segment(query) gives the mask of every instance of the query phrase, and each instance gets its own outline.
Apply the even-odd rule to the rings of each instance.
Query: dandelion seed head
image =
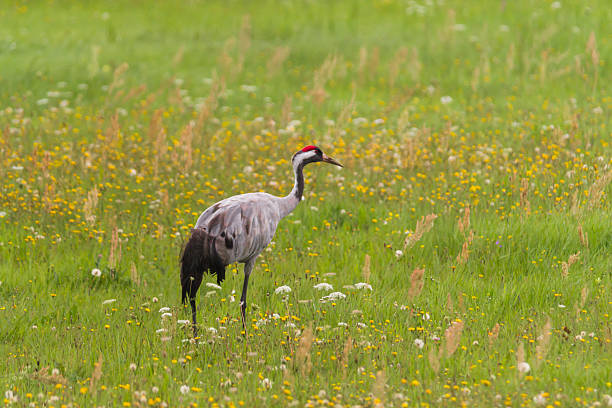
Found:
[[[528,373],[530,370],[530,365],[526,362],[520,362],[517,366],[518,371],[522,373]]]

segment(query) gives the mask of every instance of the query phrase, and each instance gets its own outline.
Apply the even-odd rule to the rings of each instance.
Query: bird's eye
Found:
[[[315,150],[317,155],[322,156],[322,151],[318,148]]]

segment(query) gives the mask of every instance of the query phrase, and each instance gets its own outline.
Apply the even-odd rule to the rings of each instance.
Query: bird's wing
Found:
[[[281,217],[275,197],[264,193],[251,193],[232,197],[221,201],[211,206],[200,215],[196,224],[196,228],[202,228],[217,238],[217,249],[227,265],[236,261],[243,262],[259,254],[271,241]]]

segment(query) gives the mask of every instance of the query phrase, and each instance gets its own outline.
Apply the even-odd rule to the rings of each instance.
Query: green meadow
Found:
[[[6,1],[0,7],[0,405],[22,407],[466,407],[603,407],[612,405],[612,88],[612,9],[607,1],[307,0],[263,1]],[[236,194],[259,191],[283,196],[293,187],[292,154],[313,143],[345,166],[308,165],[304,201],[279,225],[272,243],[260,256],[250,279],[246,328],[239,317],[243,265],[229,265],[220,289],[207,276],[198,294],[200,337],[193,339],[189,309],[180,303],[179,255],[200,213],[217,201]]]

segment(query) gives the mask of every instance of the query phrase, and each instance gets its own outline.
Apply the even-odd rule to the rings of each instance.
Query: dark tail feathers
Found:
[[[211,235],[205,230],[200,228],[192,229],[191,236],[184,248],[181,255],[181,272],[180,276],[182,289],[182,302],[185,303],[189,299],[194,299],[202,281],[203,273],[207,271],[216,275],[218,284],[223,281],[225,277],[225,265],[216,250],[215,243],[215,237]]]

